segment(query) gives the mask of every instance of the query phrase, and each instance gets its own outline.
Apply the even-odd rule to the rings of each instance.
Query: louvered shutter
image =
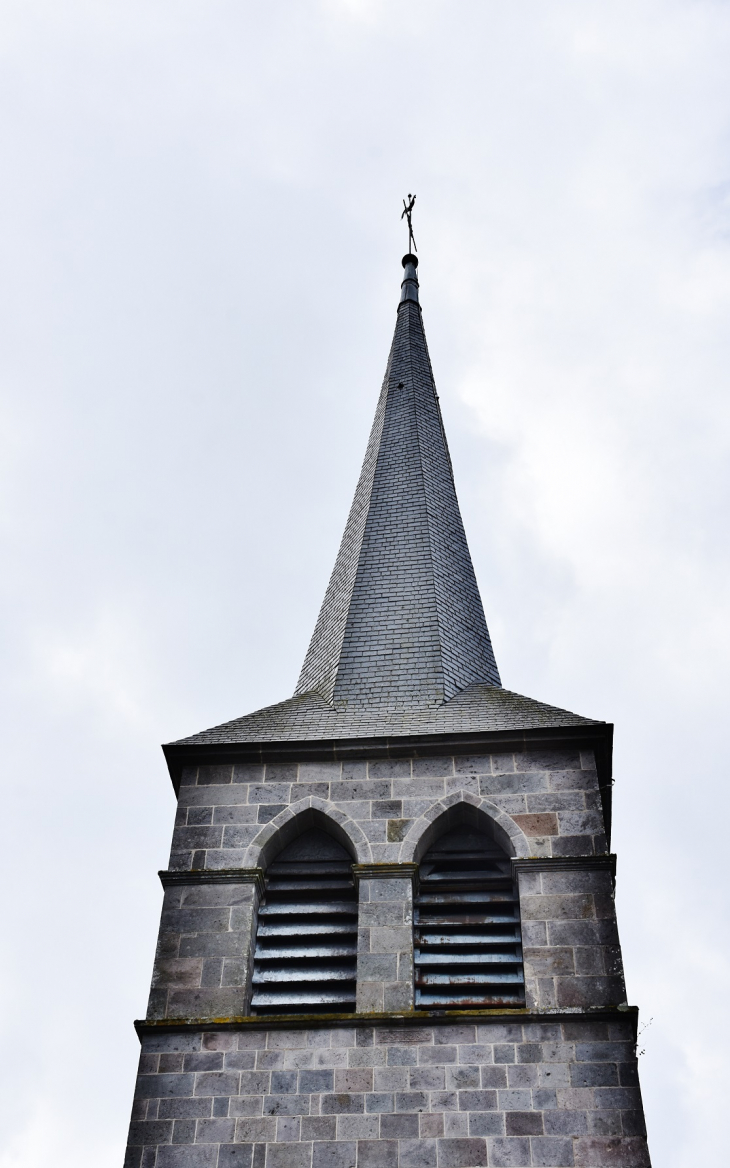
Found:
[[[419,871],[419,894],[416,899],[414,948],[416,1008],[524,1007],[524,981],[518,895],[511,877],[509,858],[490,837],[464,825],[441,836],[423,858]]]
[[[283,1014],[335,1012],[350,1012],[355,1010],[357,932],[357,894],[352,874],[352,860],[344,848],[324,831],[314,829],[305,832],[279,854],[266,872],[264,900],[260,906],[254,962],[252,1012],[256,1014]]]

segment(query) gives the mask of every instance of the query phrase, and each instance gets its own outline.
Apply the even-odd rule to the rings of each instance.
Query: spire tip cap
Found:
[[[407,253],[402,259],[402,265],[404,269],[408,263],[412,263],[416,268],[418,265],[418,258],[415,254]]]

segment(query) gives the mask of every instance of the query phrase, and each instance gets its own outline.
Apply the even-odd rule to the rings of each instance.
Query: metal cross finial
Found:
[[[409,192],[408,197],[409,203],[404,198],[403,203],[404,209],[401,215],[401,219],[406,218],[408,227],[409,237],[409,253],[412,247],[413,252],[417,251],[412,229],[412,214],[416,198],[415,194],[411,195]]]

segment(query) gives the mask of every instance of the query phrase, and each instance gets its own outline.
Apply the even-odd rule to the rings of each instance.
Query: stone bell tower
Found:
[[[612,727],[502,688],[463,527],[419,306],[418,259],[406,255],[394,339],[354,502],[295,694],[288,700],[164,747],[179,804],[169,866],[161,875],[164,903],[147,1018],[136,1023],[142,1050],[125,1166],[129,1168],[460,1168],[550,1166],[649,1166],[635,1056],[637,1009],[626,1000],[613,897],[615,858],[610,852]]]

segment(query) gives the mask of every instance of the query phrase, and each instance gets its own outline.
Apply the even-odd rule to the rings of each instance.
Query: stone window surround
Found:
[[[282,848],[309,826],[323,827],[353,855],[353,873],[359,890],[358,911],[358,953],[356,1014],[407,1012],[414,1010],[413,929],[413,895],[417,886],[419,861],[436,838],[460,822],[488,819],[492,833],[511,858],[513,876],[520,895],[539,872],[608,870],[615,879],[615,856],[545,857],[530,855],[530,842],[511,818],[488,800],[462,790],[439,800],[413,824],[402,843],[399,862],[375,863],[368,860],[370,845],[357,824],[339,809],[313,796],[292,804],[264,826],[246,853],[250,867],[159,872],[163,886],[206,884],[251,885],[251,907],[248,943],[243,938],[242,951],[248,950],[248,976],[241,995],[244,1016],[248,1016],[251,993],[252,958],[258,920],[258,906],[265,889],[265,870]]]

